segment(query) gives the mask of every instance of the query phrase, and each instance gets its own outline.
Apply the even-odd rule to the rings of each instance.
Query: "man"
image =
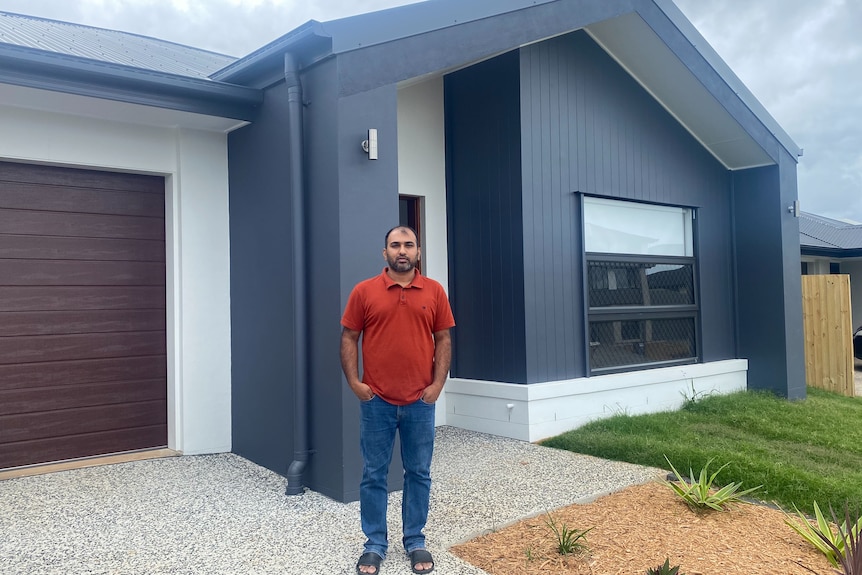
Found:
[[[449,329],[455,325],[447,297],[440,284],[421,275],[416,269],[421,254],[416,233],[411,227],[399,226],[386,233],[383,254],[387,266],[380,275],[359,283],[351,293],[342,319],[341,362],[349,386],[361,402],[360,444],[363,461],[363,475],[360,487],[361,526],[368,540],[355,569],[360,574],[377,574],[388,549],[388,536],[386,520],[388,498],[387,479],[397,429],[400,437],[404,477],[402,508],[403,545],[410,558],[413,573],[430,573],[434,568],[433,558],[425,548],[424,529],[428,513],[431,480],[430,469],[434,438],[434,405],[442,390],[451,362],[451,343]],[[363,375],[359,376],[358,355],[360,333],[362,337]]]

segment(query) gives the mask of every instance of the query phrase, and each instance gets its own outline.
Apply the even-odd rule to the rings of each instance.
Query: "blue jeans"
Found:
[[[434,424],[435,406],[421,400],[405,406],[395,406],[376,396],[369,400],[361,403],[360,444],[364,464],[360,492],[361,525],[366,538],[365,551],[375,553],[385,558],[388,547],[387,516],[388,494],[387,477],[392,456],[396,429],[400,436],[404,478],[402,505],[403,546],[407,552],[426,547],[423,531],[428,515],[431,482],[430,472],[435,430]]]

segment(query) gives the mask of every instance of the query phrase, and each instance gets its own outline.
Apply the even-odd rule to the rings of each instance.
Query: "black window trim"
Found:
[[[645,202],[631,199],[576,193],[580,196],[581,234],[582,247],[585,243],[585,226],[584,201],[585,197],[597,197],[624,202],[658,205],[690,210],[692,219],[692,244],[693,256],[666,256],[592,252],[581,252],[583,296],[582,302],[584,317],[584,342],[587,377],[618,373],[626,373],[659,368],[702,363],[702,338],[700,305],[698,245],[698,221],[697,209],[691,206]],[[630,263],[683,264],[692,266],[694,303],[686,305],[590,307],[589,302],[589,281],[588,270],[590,261],[600,261]],[[598,368],[592,366],[590,350],[591,346],[590,323],[596,321],[621,321],[655,319],[682,319],[691,317],[694,322],[694,339],[695,353],[693,357],[636,364]]]

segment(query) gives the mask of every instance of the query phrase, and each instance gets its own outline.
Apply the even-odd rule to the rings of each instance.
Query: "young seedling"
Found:
[[[559,528],[554,519],[548,511],[545,523],[552,531],[555,537],[555,541],[558,552],[562,555],[568,555],[582,552],[587,549],[586,542],[586,535],[592,528],[581,531],[574,529],[569,529],[564,523]]]

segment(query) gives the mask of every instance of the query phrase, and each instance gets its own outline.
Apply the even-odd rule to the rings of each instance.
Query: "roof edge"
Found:
[[[836,259],[855,258],[862,257],[862,248],[832,248],[808,246],[804,245],[800,245],[800,254],[804,256],[815,256],[828,257]]]
[[[0,82],[14,85],[151,106],[244,120],[253,120],[264,96],[260,90],[211,80],[171,74],[61,54],[53,52],[7,44],[0,44]]]
[[[803,149],[797,145],[791,137],[767,110],[701,34],[672,0],[652,0],[655,4],[706,61],[711,68],[715,71],[740,100],[754,115],[775,138],[784,149],[795,159],[803,155]]]

